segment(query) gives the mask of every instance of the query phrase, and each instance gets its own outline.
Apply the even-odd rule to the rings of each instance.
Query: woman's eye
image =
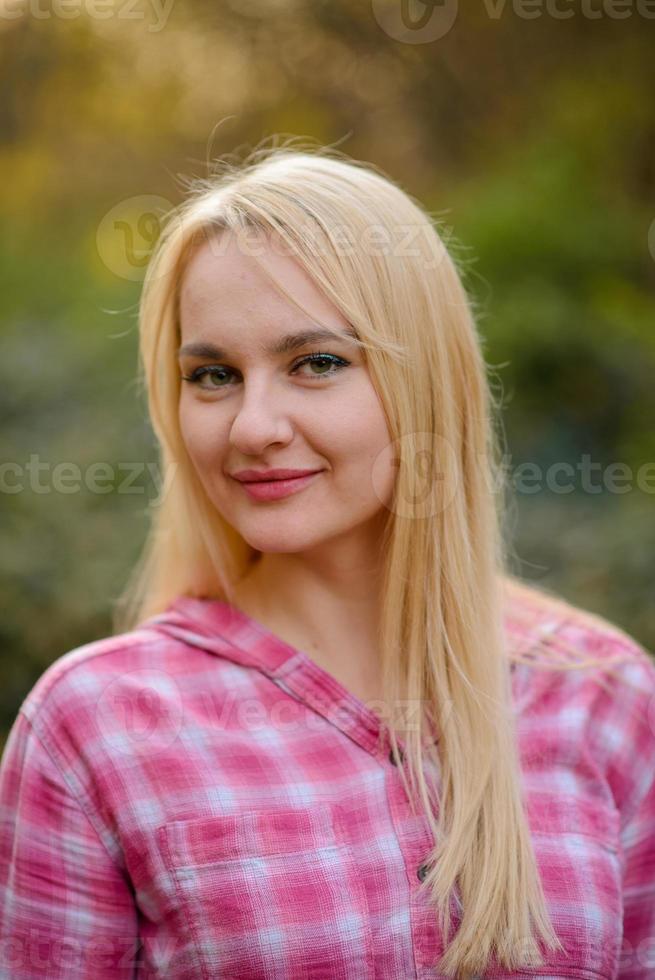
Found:
[[[336,373],[343,368],[347,366],[349,362],[330,354],[317,352],[304,358],[294,366],[294,371],[305,365],[319,368],[318,373],[311,371],[308,372],[309,376],[314,377],[320,377],[329,376]]]
[[[317,352],[300,359],[291,369],[291,373],[295,374],[299,368],[306,366],[312,369],[302,376],[307,378],[318,379],[332,376],[344,367],[348,366],[349,362],[332,354]],[[225,380],[235,373],[226,366],[212,365],[197,368],[189,375],[182,375],[182,380],[192,383],[205,390],[216,389],[230,386]],[[200,384],[201,380],[206,377],[207,383]]]
[[[182,380],[187,381],[200,387],[206,388],[215,387],[213,388],[226,387],[222,382],[225,375],[230,373],[228,370],[222,367],[214,366],[204,367],[195,369],[189,376],[183,375]],[[206,375],[211,383],[200,385],[199,383]]]

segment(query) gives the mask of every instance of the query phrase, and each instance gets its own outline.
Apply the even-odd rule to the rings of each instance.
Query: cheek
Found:
[[[182,441],[190,457],[195,460],[196,452],[196,445],[199,441],[197,435],[197,423],[192,412],[184,406],[183,400],[179,405],[178,418]]]
[[[362,474],[362,481],[366,480],[367,486],[380,504],[389,505],[397,477],[396,454],[382,406],[375,395],[368,404],[366,414],[362,416],[366,429],[366,447],[361,457],[367,473]]]
[[[363,399],[351,419],[351,425],[356,436],[362,452],[362,458],[366,460],[369,465],[374,463],[379,455],[386,450],[390,443],[390,436],[383,408],[374,390],[371,386],[365,399]]]
[[[178,417],[182,440],[191,459],[198,470],[213,463],[220,454],[221,438],[216,422],[216,418],[211,418],[209,413],[200,410],[203,406],[185,404],[183,399],[179,406]]]
[[[348,484],[357,484],[360,492],[366,487],[368,492],[387,500],[397,474],[393,464],[393,448],[384,413],[376,398],[369,397],[359,401],[345,417],[332,426],[330,437],[332,443],[335,462],[345,464],[343,472],[348,474]]]

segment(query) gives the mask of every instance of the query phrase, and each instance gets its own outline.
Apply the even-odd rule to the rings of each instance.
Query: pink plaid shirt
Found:
[[[311,660],[238,610],[218,601],[183,597],[132,632],[95,641],[64,654],[47,669],[24,701],[9,735],[0,769],[0,978],[173,978],[384,980],[439,977],[431,966],[444,947],[421,882],[432,840],[424,817],[411,811],[377,714]],[[484,976],[640,980],[655,976],[655,665],[641,646],[618,627],[529,591],[508,608],[506,628],[514,648],[528,651],[540,637],[560,652],[570,648],[598,658],[630,653],[636,662],[619,668],[627,684],[597,684],[597,669],[556,673],[528,662],[511,667],[528,816],[549,910],[566,953],[550,957],[546,967],[509,974],[492,966]],[[451,905],[453,930],[461,910],[457,894]]]

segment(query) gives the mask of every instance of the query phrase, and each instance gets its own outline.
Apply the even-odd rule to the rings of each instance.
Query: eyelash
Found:
[[[307,363],[315,363],[326,359],[335,369],[328,374],[320,375],[314,375],[314,379],[318,381],[332,376],[342,369],[348,366],[350,362],[329,353],[317,351],[303,357],[292,367],[293,371]],[[218,371],[230,373],[231,369],[221,365],[212,365],[212,366],[196,368],[190,375],[182,375],[182,380],[203,388],[199,383],[202,377],[214,374]],[[204,388],[204,390],[212,390],[216,391],[232,385],[219,385],[212,388]]]

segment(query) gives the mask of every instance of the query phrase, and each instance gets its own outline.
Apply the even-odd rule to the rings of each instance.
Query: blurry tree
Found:
[[[120,0],[106,19],[57,17],[32,14],[6,18],[7,0],[0,0],[0,250],[2,347],[0,401],[5,421],[5,461],[34,467],[21,492],[2,492],[6,518],[1,539],[5,560],[0,727],[8,728],[23,696],[49,663],[69,648],[109,633],[111,601],[119,592],[147,531],[147,504],[156,494],[154,441],[136,385],[138,279],[126,278],[97,249],[102,218],[120,202],[147,194],[178,202],[180,175],[206,175],[208,160],[276,133],[308,135],[375,164],[433,210],[460,264],[475,303],[492,380],[501,387],[511,472],[521,461],[577,463],[584,454],[603,467],[620,460],[633,470],[631,491],[583,492],[577,479],[573,493],[516,491],[514,521],[517,571],[559,589],[574,601],[609,616],[655,652],[653,493],[636,487],[636,472],[654,460],[655,236],[652,230],[655,175],[653,23],[639,16],[587,18],[576,5],[570,19],[520,18],[511,4],[461,3],[453,29],[432,44],[401,43],[381,30],[371,3],[343,0],[265,0],[175,3],[164,23],[143,0],[140,19],[123,16]],[[107,493],[41,491],[34,475],[38,462],[76,464],[84,474],[95,461],[114,467]],[[136,492],[121,492],[121,465],[143,465]]]

